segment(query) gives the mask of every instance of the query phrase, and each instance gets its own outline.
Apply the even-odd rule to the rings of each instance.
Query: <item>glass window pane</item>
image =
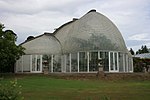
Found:
[[[114,53],[115,58],[114,56],[115,60],[114,58],[115,61],[115,65],[114,63],[115,67],[115,70],[119,69],[117,67],[117,53]]]
[[[123,54],[121,53],[119,53],[119,71],[122,72],[123,72]]]
[[[87,56],[86,52],[80,52],[79,55],[79,71],[82,72],[87,72]]]
[[[32,55],[32,71],[36,71],[36,56],[34,55]]]
[[[66,72],[70,72],[70,54],[67,54],[66,57]]]
[[[89,52],[89,71],[98,71],[98,52]]]
[[[61,72],[61,56],[59,55],[54,55],[53,58],[53,72]]]
[[[104,71],[109,71],[109,59],[108,52],[103,52],[103,56],[102,56],[104,68]]]
[[[114,67],[113,60],[113,54],[114,53],[110,52],[110,69],[113,70],[114,70],[114,68],[113,65]]]
[[[43,70],[49,70],[51,73],[51,55],[43,55],[42,60],[42,62]]]
[[[78,64],[77,57],[77,53],[72,53],[71,56],[71,71],[73,72],[77,72],[78,70]]]
[[[40,60],[40,55],[37,55],[37,64],[36,71],[40,71],[40,62],[41,58]]]

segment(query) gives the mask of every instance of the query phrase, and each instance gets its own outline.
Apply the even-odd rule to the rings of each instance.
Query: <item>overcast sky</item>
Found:
[[[18,44],[24,41],[29,36],[36,36],[44,33],[45,32],[51,32],[51,33],[57,28],[63,24],[67,22],[72,20],[72,18],[79,18],[86,14],[89,10],[94,9],[108,17],[119,29],[122,34],[128,48],[132,48],[135,50],[139,49],[142,45],[147,45],[150,49],[150,0],[0,0],[0,23],[2,23],[5,25],[6,29],[11,29],[16,33],[18,37],[17,44]]]

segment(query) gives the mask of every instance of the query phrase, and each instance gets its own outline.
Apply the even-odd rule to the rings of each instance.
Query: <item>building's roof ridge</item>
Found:
[[[28,42],[40,37],[44,36],[45,35],[49,36],[47,35],[52,36],[56,37],[52,34],[54,33],[45,32],[42,34],[37,36],[32,39],[28,40],[27,39],[22,43],[18,45],[21,45]]]

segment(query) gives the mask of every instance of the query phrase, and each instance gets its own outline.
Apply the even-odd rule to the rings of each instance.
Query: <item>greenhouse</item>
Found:
[[[133,72],[133,63],[131,54],[129,53],[127,49],[123,38],[120,32],[116,26],[106,17],[95,10],[91,10],[82,17],[79,19],[73,18],[73,20],[61,26],[52,33],[45,33],[39,36],[35,37],[20,44],[21,45],[25,48],[25,52],[26,54],[21,57],[16,63],[16,67],[15,69],[16,73],[20,72],[25,73],[23,72],[36,73],[43,73],[44,71],[48,71],[48,73],[53,73],[57,72],[62,73],[94,73],[98,71],[99,67],[99,61],[103,62],[101,63],[104,72]]]

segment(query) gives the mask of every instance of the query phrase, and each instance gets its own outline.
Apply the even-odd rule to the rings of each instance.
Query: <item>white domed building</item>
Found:
[[[37,37],[34,38],[21,44],[26,50],[25,51],[26,55],[24,55],[17,61],[16,66],[16,72],[30,72],[32,73],[37,72],[42,73],[44,69],[48,69],[49,73],[57,72],[70,73],[93,73],[97,72],[99,67],[98,64],[101,59],[102,63],[101,64],[103,67],[104,72],[133,72],[133,64],[132,57],[128,51],[126,47],[125,43],[121,34],[117,27],[106,17],[95,10],[92,10],[79,19],[74,19],[71,21],[61,26],[53,33],[46,33]]]

